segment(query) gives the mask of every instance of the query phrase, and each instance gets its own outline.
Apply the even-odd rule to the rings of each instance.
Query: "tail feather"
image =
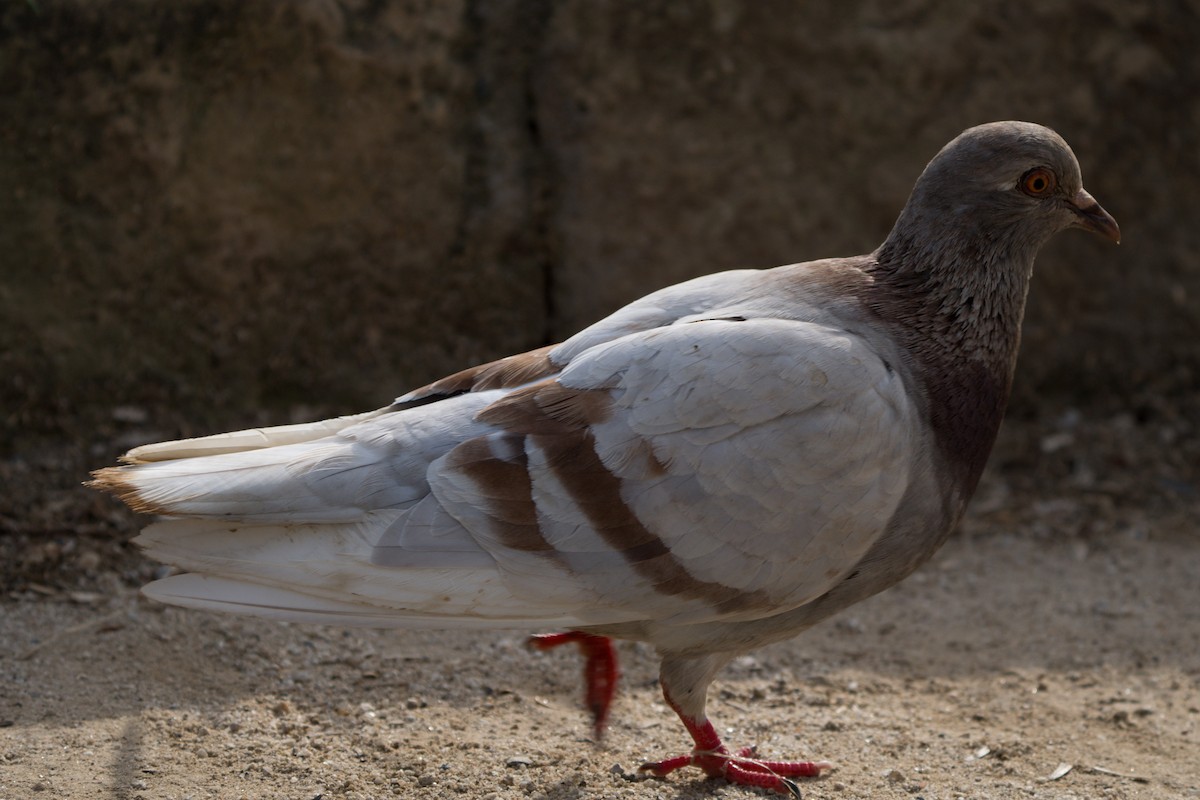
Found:
[[[132,449],[122,457],[122,461],[129,464],[140,464],[248,451],[306,442],[332,435],[348,427],[388,412],[387,408],[315,422],[244,430],[207,436],[145,445]]]
[[[354,519],[370,509],[394,508],[415,502],[428,493],[426,474],[429,464],[462,441],[485,433],[489,426],[474,419],[475,413],[500,393],[486,392],[471,396],[465,395],[400,413],[387,409],[320,422],[244,431],[135,448],[124,457],[127,465],[96,470],[91,487],[115,494],[137,512],[167,516],[217,516],[258,521],[328,521]]]
[[[362,520],[348,523],[285,525],[250,525],[198,519],[162,521],[148,527],[134,541],[152,557],[200,574],[175,576],[150,585],[146,594],[164,602],[304,621],[322,621],[365,626],[498,627],[584,624],[574,611],[553,603],[543,603],[540,595],[515,595],[494,563],[481,551],[462,554],[462,567],[444,558],[436,568],[390,567],[372,562],[374,543],[390,525],[402,516],[401,512],[374,512]]]
[[[417,501],[428,492],[422,463],[414,462],[407,483],[403,471],[379,467],[387,452],[366,444],[338,437],[307,442],[212,455],[107,468],[94,471],[91,486],[115,494],[137,512],[166,516],[224,517],[255,521],[346,521],[362,517],[368,508],[395,508]]]
[[[164,603],[198,609],[250,615],[284,621],[333,625],[347,627],[398,628],[444,628],[461,627],[501,629],[527,627],[532,620],[527,616],[504,617],[495,615],[468,618],[431,611],[421,613],[313,596],[287,588],[257,584],[232,578],[211,576],[191,573],[173,576],[150,583],[141,590],[146,596]],[[550,627],[567,627],[580,624],[570,615],[538,617],[533,624]]]
[[[148,555],[188,572],[149,584],[144,593],[166,603],[298,621],[379,627],[580,627],[631,621],[629,613],[596,606],[569,573],[526,553],[531,562],[509,559],[502,566],[430,492],[427,475],[432,464],[458,444],[491,431],[475,414],[502,393],[498,390],[458,396],[393,414],[385,410],[316,423],[250,430],[135,448],[124,459],[127,465],[95,471],[92,486],[115,494],[135,510],[163,517],[134,540]],[[523,578],[536,561],[538,582]]]

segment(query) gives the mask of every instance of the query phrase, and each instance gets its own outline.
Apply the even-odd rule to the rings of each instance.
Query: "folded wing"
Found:
[[[851,571],[887,525],[909,483],[912,410],[898,375],[862,340],[837,328],[788,320],[703,320],[630,335],[593,348],[575,359],[558,377],[514,391],[480,412],[479,419],[500,430],[459,446],[438,463],[430,484],[441,505],[464,524],[507,573],[539,583],[539,595],[563,587],[557,602],[569,603],[582,595],[592,604],[671,624],[768,616],[814,599]]]

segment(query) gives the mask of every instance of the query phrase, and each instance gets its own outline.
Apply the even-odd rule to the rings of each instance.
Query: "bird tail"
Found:
[[[190,571],[153,582],[142,590],[149,597],[170,604],[292,621],[368,627],[496,628],[579,624],[576,618],[548,608],[536,610],[527,601],[514,597],[490,559],[466,558],[457,564],[445,558],[435,566],[398,568],[376,564],[372,559],[380,532],[401,518],[402,511],[371,512],[356,522],[292,525],[223,523],[212,519],[164,520],[148,527],[134,541],[151,556]]]
[[[307,442],[333,435],[348,427],[387,413],[388,408],[314,422],[261,428],[255,428],[195,438],[143,445],[129,451],[120,460],[127,464],[139,464],[241,452]]]
[[[335,435],[345,429],[386,412],[378,411],[312,423],[249,430],[142,446],[121,457],[126,465],[95,470],[89,486],[116,495],[136,512],[170,517],[220,517],[254,521],[330,522],[358,519],[367,507],[392,506],[419,499],[427,492],[422,465],[413,470],[411,485],[404,486],[394,473],[378,468],[385,454],[378,442]]]
[[[316,423],[251,430],[140,447],[127,454],[124,466],[96,470],[91,486],[117,495],[136,511],[162,517],[134,540],[151,557],[186,571],[149,584],[143,593],[164,603],[297,621],[379,627],[465,627],[484,628],[580,625],[579,617],[505,577],[493,558],[430,493],[425,472],[447,442],[415,436],[399,443],[392,437],[406,428],[388,424],[344,430],[384,411]]]

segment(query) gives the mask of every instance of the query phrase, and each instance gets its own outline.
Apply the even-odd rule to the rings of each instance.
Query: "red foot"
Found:
[[[585,702],[593,717],[593,727],[597,739],[602,737],[609,715],[610,707],[615,695],[619,673],[616,653],[609,638],[577,631],[536,635],[530,637],[527,644],[541,650],[548,650],[570,643],[577,643],[585,658],[584,672],[585,684]]]
[[[731,755],[708,720],[699,721],[682,714],[668,695],[667,701],[680,717],[696,744],[692,754],[644,764],[639,769],[660,777],[683,767],[692,766],[700,768],[710,777],[720,777],[732,783],[765,788],[788,794],[796,798],[801,797],[800,789],[791,778],[802,777],[818,777],[823,769],[832,768],[829,762],[797,762],[763,761],[755,759],[754,748],[746,747]]]

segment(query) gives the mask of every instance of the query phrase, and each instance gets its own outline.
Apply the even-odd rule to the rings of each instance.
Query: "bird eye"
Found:
[[[1029,171],[1022,177],[1019,185],[1022,191],[1031,197],[1043,197],[1053,192],[1056,187],[1056,180],[1054,174],[1048,168],[1038,167]]]

